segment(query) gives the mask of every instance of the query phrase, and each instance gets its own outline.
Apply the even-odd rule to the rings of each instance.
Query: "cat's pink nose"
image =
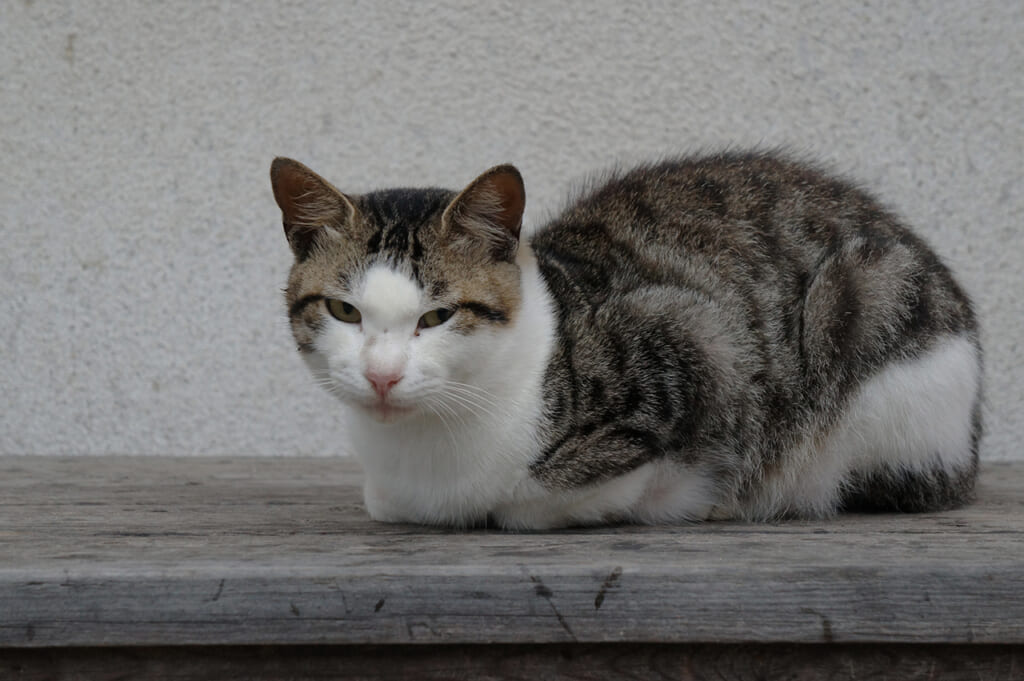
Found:
[[[369,370],[364,374],[380,398],[385,398],[389,392],[403,377],[401,373],[393,372],[380,372]]]

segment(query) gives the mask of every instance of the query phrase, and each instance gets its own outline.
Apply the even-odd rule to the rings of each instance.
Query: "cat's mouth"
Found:
[[[396,405],[388,402],[378,401],[366,407],[367,410],[376,421],[383,423],[391,423],[399,420],[415,411],[415,408]]]

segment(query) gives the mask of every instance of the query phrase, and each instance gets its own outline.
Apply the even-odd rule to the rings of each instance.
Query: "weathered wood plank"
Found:
[[[293,681],[338,679],[376,681],[450,681],[454,679],[529,681],[631,679],[637,681],[885,681],[1018,681],[1024,673],[1024,646],[765,645],[553,644],[528,646],[305,646],[75,649],[56,651],[49,649],[0,649],[0,678],[27,681],[133,681],[219,681],[242,678],[251,681]]]
[[[720,643],[1024,643],[1024,466],[990,465],[984,469],[977,505],[945,514],[849,516],[830,521],[766,524],[717,523],[676,527],[623,527],[516,534],[493,531],[460,532],[373,523],[364,516],[360,496],[361,476],[352,461],[332,459],[233,459],[0,457],[0,646],[347,644],[442,644],[607,642]]]

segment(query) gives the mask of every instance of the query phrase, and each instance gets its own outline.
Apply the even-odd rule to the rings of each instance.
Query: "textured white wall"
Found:
[[[610,164],[723,146],[782,145],[823,160],[860,179],[920,229],[957,271],[977,302],[986,330],[989,432],[983,456],[990,460],[1024,457],[1020,353],[1024,191],[1024,2],[829,3],[764,0],[653,3],[492,1],[479,3],[99,2],[7,0],[0,4],[0,378],[0,452],[36,454],[335,454],[346,448],[335,404],[312,385],[292,346],[280,294],[290,259],[266,176],[271,158],[281,153],[302,160],[350,192],[397,184],[461,186],[491,164],[511,160],[525,173],[531,223],[559,208],[570,185]]]

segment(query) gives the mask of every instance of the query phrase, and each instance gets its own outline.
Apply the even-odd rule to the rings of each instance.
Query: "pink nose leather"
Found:
[[[376,392],[381,398],[385,398],[389,392],[402,378],[402,374],[390,373],[379,373],[372,371],[366,371],[365,376],[371,384]]]

